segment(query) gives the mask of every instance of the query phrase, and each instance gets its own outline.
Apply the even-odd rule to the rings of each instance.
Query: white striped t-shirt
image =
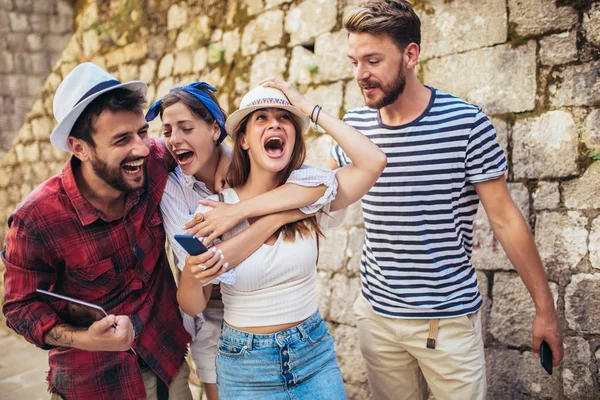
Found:
[[[378,110],[365,107],[347,112],[343,120],[359,130],[380,147],[387,155],[387,166],[373,187],[362,199],[362,203],[366,232],[361,262],[362,294],[379,314],[397,318],[439,318],[459,316],[475,312],[481,307],[482,299],[478,290],[475,271],[471,263],[473,221],[480,201],[472,184],[500,177],[508,169],[505,155],[497,140],[492,124],[479,107],[469,104],[454,96],[429,88],[432,93],[430,103],[422,115],[412,122],[401,126],[388,126],[382,123]],[[334,144],[331,155],[341,167],[351,161],[338,145]]]

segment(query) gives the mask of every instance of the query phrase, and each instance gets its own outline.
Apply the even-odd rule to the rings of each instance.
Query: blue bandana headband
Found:
[[[176,89],[182,90],[196,97],[207,109],[217,122],[221,131],[221,135],[217,141],[217,145],[221,143],[226,138],[227,134],[225,127],[225,118],[219,106],[206,92],[200,89],[207,89],[213,92],[218,90],[206,82],[195,82],[185,86],[179,86],[170,90],[170,93]],[[149,122],[155,119],[159,115],[162,98],[161,98],[152,105],[146,114],[145,119]]]

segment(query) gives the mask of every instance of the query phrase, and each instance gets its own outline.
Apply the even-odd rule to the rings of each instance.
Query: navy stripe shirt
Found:
[[[500,177],[508,168],[503,150],[497,141],[493,126],[481,109],[453,96],[430,87],[432,94],[430,102],[423,114],[410,123],[399,126],[387,126],[381,120],[378,110],[365,107],[350,111],[345,115],[344,120],[367,136],[386,153],[388,160],[386,168],[374,186],[362,199],[366,234],[361,263],[362,294],[380,315],[398,318],[439,318],[459,316],[477,311],[483,302],[478,290],[475,271],[471,263],[473,221],[480,201],[472,184]],[[336,143],[332,149],[332,156],[341,167],[351,161]]]

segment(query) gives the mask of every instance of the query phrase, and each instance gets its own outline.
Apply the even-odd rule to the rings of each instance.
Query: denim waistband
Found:
[[[236,345],[244,345],[250,350],[255,347],[280,347],[308,339],[308,334],[318,327],[321,323],[325,323],[318,310],[315,313],[299,324],[290,328],[270,334],[258,334],[242,331],[231,327],[224,320],[221,336],[230,343]]]

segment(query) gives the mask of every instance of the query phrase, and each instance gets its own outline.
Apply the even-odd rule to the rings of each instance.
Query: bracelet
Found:
[[[320,113],[320,112],[322,108],[323,107],[319,106],[317,112],[314,122],[313,127],[314,130],[317,130],[318,128],[318,121]]]
[[[314,104],[316,105],[314,106],[310,115],[310,121],[314,122],[313,117],[313,115],[315,111],[319,106],[318,104]]]

